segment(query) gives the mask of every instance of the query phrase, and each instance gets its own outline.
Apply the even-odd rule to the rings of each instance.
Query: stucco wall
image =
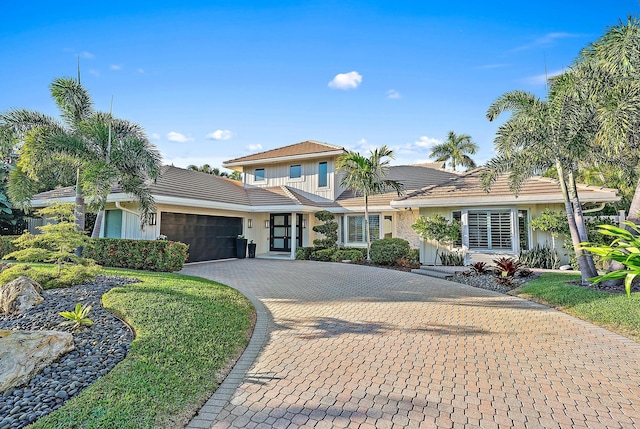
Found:
[[[417,208],[412,210],[403,210],[396,213],[396,232],[395,236],[407,240],[412,248],[420,248],[420,238],[411,227],[415,222],[419,215]]]

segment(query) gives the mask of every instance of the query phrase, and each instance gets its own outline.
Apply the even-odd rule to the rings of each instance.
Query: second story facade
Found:
[[[345,149],[339,146],[313,141],[306,141],[299,143],[226,161],[223,166],[243,173],[243,179],[245,187],[263,187],[286,186],[302,191],[310,199],[316,201],[335,201],[345,189],[340,186],[340,177],[336,170],[336,159],[346,153]]]

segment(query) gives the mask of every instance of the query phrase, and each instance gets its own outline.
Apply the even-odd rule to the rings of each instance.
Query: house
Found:
[[[317,222],[313,214],[321,209],[335,213],[339,226],[339,244],[351,247],[366,246],[364,230],[364,199],[339,185],[342,177],[335,167],[337,158],[348,152],[342,147],[315,141],[306,141],[226,161],[223,166],[243,173],[243,182],[170,166],[163,166],[161,176],[149,186],[158,208],[149,224],[141,229],[137,206],[131,196],[115,188],[109,196],[101,232],[102,237],[154,239],[161,235],[190,244],[190,262],[230,258],[235,257],[235,239],[239,234],[256,243],[258,255],[276,255],[294,258],[296,247],[311,246],[315,235],[312,228]],[[422,262],[433,261],[434,244],[420,239],[411,228],[418,216],[438,213],[463,222],[462,242],[455,244],[467,253],[469,262],[499,254],[517,255],[520,250],[550,240],[546,235],[532,231],[529,224],[531,218],[546,208],[563,209],[563,203],[558,184],[552,179],[534,178],[525,183],[518,198],[509,192],[505,178],[501,178],[488,194],[480,189],[478,170],[460,174],[444,170],[443,162],[389,167],[388,178],[404,183],[405,193],[399,196],[395,191],[369,198],[370,228],[372,240],[387,237],[399,237],[408,240],[413,248],[420,248]],[[598,204],[619,200],[614,189],[579,185],[579,194],[585,204]],[[74,189],[70,187],[37,194],[33,202],[34,207],[47,205],[52,201],[73,201]]]

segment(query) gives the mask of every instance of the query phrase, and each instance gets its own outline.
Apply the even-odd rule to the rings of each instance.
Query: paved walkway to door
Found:
[[[190,424],[189,428],[343,428],[403,428],[407,427],[444,428],[640,428],[640,345],[617,335],[544,306],[513,297],[404,272],[335,263],[247,259],[186,266],[182,272],[214,279],[235,288],[253,299],[259,311],[259,323],[252,343],[232,374]]]

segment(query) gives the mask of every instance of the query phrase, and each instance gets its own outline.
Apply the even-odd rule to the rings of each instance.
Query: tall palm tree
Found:
[[[429,156],[431,158],[435,158],[439,162],[449,162],[453,170],[456,171],[456,166],[459,165],[468,168],[473,168],[477,166],[469,155],[475,155],[478,149],[478,145],[472,141],[471,136],[466,134],[456,135],[453,131],[449,131],[447,139],[443,142],[434,146]]]
[[[509,173],[510,189],[517,194],[522,184],[529,178],[552,168],[556,169],[559,183],[564,199],[571,237],[582,275],[582,279],[585,283],[597,274],[592,256],[581,248],[580,243],[588,240],[580,203],[574,180],[574,169],[577,161],[588,152],[589,142],[588,136],[594,132],[591,119],[594,113],[579,92],[572,91],[577,78],[570,71],[555,79],[548,101],[542,100],[532,94],[521,91],[512,91],[502,95],[487,110],[487,118],[493,122],[502,112],[511,111],[511,117],[498,128],[494,144],[498,156],[487,162],[483,177],[483,187],[488,190],[500,174]]]
[[[369,215],[368,206],[369,196],[384,193],[390,190],[394,190],[400,195],[403,190],[403,186],[400,182],[385,178],[388,171],[389,159],[393,159],[394,155],[392,150],[383,145],[383,146],[372,151],[370,156],[366,157],[356,152],[351,151],[337,159],[336,165],[336,169],[344,174],[340,185],[363,196],[365,205],[364,222],[367,247],[367,260],[370,260],[370,255],[371,239],[369,229]]]
[[[154,202],[148,190],[148,183],[158,175],[161,164],[161,156],[155,147],[148,139],[140,126],[125,120],[115,118],[109,113],[94,111],[92,101],[87,90],[82,86],[79,78],[56,78],[50,86],[51,94],[59,109],[62,122],[41,113],[24,109],[13,110],[0,114],[0,126],[7,134],[18,138],[21,142],[17,167],[12,173],[11,180],[14,185],[9,188],[19,205],[27,207],[40,176],[51,167],[51,163],[61,161],[76,168],[76,207],[79,228],[84,230],[84,203],[85,195],[90,208],[97,211],[98,215],[92,236],[98,236],[107,196],[114,185],[119,185],[122,190],[135,196],[138,201],[142,225],[147,222],[148,214],[154,207]]]
[[[631,162],[619,164],[627,168],[637,166],[634,161],[634,157],[629,157],[628,153],[637,154],[640,148],[640,18],[629,16],[625,22],[621,20],[617,25],[609,28],[606,33],[595,42],[583,49],[576,61],[576,65],[592,71],[591,85],[594,89],[598,106],[597,117],[599,128],[594,144],[608,156],[622,161],[626,159]],[[629,211],[628,220],[640,225],[640,178],[637,183]]]

